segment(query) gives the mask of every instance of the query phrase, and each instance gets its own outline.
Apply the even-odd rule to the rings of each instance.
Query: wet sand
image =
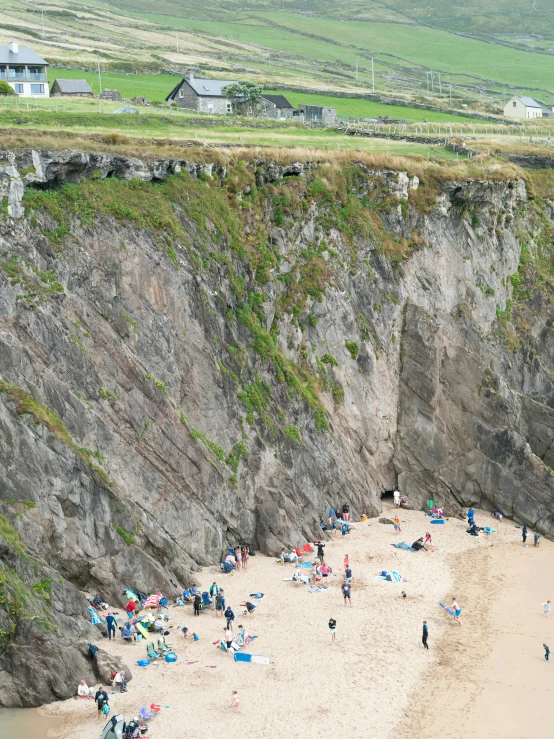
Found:
[[[48,737],[56,737],[59,733],[58,729],[63,719],[44,715],[37,709],[10,709],[0,708],[0,736],[4,739],[45,739]]]
[[[141,670],[135,663],[145,655],[144,643],[134,646],[102,641],[100,646],[123,656],[135,675],[127,694],[111,695],[112,711],[131,717],[141,705],[157,702],[165,706],[149,727],[150,739],[174,739],[182,729],[184,715],[188,733],[223,733],[230,739],[244,735],[277,739],[319,737],[323,731],[346,738],[368,735],[375,739],[432,739],[445,736],[529,737],[540,730],[554,687],[540,646],[554,630],[554,616],[545,620],[540,605],[547,599],[554,554],[554,543],[543,541],[540,549],[522,549],[519,530],[509,521],[494,525],[499,531],[491,537],[467,535],[465,521],[455,520],[434,527],[422,512],[401,511],[402,533],[395,536],[393,528],[374,519],[360,524],[348,537],[336,536],[326,547],[326,559],[334,570],[326,592],[308,593],[308,587],[282,581],[294,571],[260,555],[250,559],[249,571],[226,576],[207,568],[198,578],[205,591],[214,579],[224,588],[237,620],[259,637],[248,651],[270,657],[270,666],[240,664],[211,644],[221,635],[224,623],[210,610],[195,619],[190,606],[169,609],[173,633],[183,624],[198,632],[201,641],[194,643],[174,633],[168,638],[180,658],[174,665],[161,661]],[[97,739],[103,722],[97,723],[93,704],[71,700],[49,706],[48,711],[64,716],[62,739]],[[390,544],[403,540],[410,543],[430,529],[436,551],[415,553],[394,549]],[[340,589],[344,553],[349,554],[354,575],[351,609],[344,607]],[[259,590],[265,593],[251,621],[242,616],[238,603]],[[439,605],[440,599],[449,602],[455,594],[463,611],[461,628]],[[397,569],[406,582],[388,584],[375,577],[382,569]],[[332,646],[327,625],[330,616],[338,619],[337,644]],[[428,620],[430,650],[421,647],[422,620]],[[242,705],[238,714],[231,711],[231,692],[238,689]],[[480,525],[491,524],[488,514],[476,514]],[[399,595],[404,588],[410,596],[405,600]]]

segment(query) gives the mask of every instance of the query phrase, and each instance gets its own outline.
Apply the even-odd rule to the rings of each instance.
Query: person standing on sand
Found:
[[[347,604],[347,600],[350,607],[352,606],[351,597],[351,587],[352,587],[350,582],[346,582],[342,584],[342,588],[344,599],[344,605],[346,608]]]
[[[534,535],[534,546],[536,547],[540,546],[540,542],[541,536],[537,531]]]
[[[228,652],[230,653],[233,639],[233,632],[230,626],[227,626],[224,630],[224,639],[226,646]]]
[[[238,691],[234,690],[232,694],[232,707],[235,712],[239,712],[240,704],[239,696],[238,695]]]
[[[348,554],[346,554],[343,561],[344,567],[345,570],[349,568],[350,564],[349,558]]]
[[[325,543],[321,541],[317,541],[317,556],[319,559],[322,564],[324,561],[324,551]]]
[[[401,531],[400,520],[397,514],[394,518],[393,521],[394,529],[395,533],[400,533]]]
[[[242,566],[243,570],[247,570],[248,564],[249,554],[248,547],[245,546],[241,548],[242,560]]]
[[[284,565],[285,563],[285,548],[283,547],[280,554],[280,559],[281,565]]]
[[[393,493],[394,506],[397,510],[400,506],[400,493],[396,488]]]
[[[225,610],[224,615],[227,620],[227,628],[231,628],[235,618],[235,615],[233,611],[229,605]]]
[[[116,619],[110,611],[106,617],[106,623],[108,630],[108,636],[111,642],[112,634],[115,641],[116,630],[117,624]]]
[[[459,618],[462,612],[458,605],[455,597],[453,597],[453,599],[451,609],[453,611],[454,619],[461,626],[461,622]]]
[[[526,524],[524,524],[522,530],[522,535],[523,545],[525,545],[528,533],[528,530]]]
[[[428,644],[428,628],[427,623],[428,622],[424,621],[423,622],[422,643],[424,647],[424,648],[429,649]]]
[[[346,502],[342,507],[342,517],[344,521],[348,522],[349,520],[349,506]]]
[[[548,661],[549,661],[549,657],[550,651],[549,647],[545,644],[543,644],[543,646],[545,650],[545,660]]]
[[[94,697],[96,703],[98,711],[97,720],[99,720],[104,716],[103,709],[105,704],[108,704],[109,700],[107,692],[104,690],[103,686],[99,686],[99,688]]]
[[[549,615],[551,608],[551,602],[552,601],[548,600],[544,603],[543,602],[544,613],[545,617],[549,617]]]
[[[332,618],[330,618],[329,623],[329,628],[331,636],[332,641],[332,645],[336,643],[336,620]]]

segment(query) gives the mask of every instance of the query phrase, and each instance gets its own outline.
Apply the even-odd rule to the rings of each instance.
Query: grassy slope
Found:
[[[119,90],[123,97],[129,98],[139,96],[145,96],[150,100],[164,100],[180,78],[169,74],[147,75],[149,74],[129,75],[102,72],[101,76],[103,89],[111,88]],[[96,95],[99,91],[99,85],[98,74],[77,70],[59,69],[51,68],[48,73],[48,77],[50,85],[58,78],[67,79],[86,79]]]
[[[369,100],[333,97],[325,95],[273,90],[273,94],[284,94],[294,107],[301,103],[336,107],[339,116],[345,116],[369,118],[389,115],[392,118],[397,118],[412,122],[427,120],[429,121],[442,122],[454,121],[461,122],[467,119],[462,117],[445,113],[413,108],[377,103]]]

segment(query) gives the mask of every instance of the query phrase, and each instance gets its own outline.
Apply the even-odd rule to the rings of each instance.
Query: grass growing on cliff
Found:
[[[101,481],[109,488],[113,487],[113,483],[105,472],[92,461],[96,453],[78,445],[73,439],[60,418],[50,409],[36,401],[31,395],[21,388],[0,378],[0,392],[5,392],[8,396],[9,400],[15,404],[18,415],[31,414],[36,422],[46,427],[49,431],[70,448],[87,463]]]

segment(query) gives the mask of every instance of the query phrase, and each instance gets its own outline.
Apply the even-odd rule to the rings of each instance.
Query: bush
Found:
[[[16,95],[14,90],[6,81],[0,80],[0,96]]]
[[[359,346],[357,342],[353,341],[346,341],[345,344],[346,349],[348,350],[353,360],[356,360],[359,353]]]

